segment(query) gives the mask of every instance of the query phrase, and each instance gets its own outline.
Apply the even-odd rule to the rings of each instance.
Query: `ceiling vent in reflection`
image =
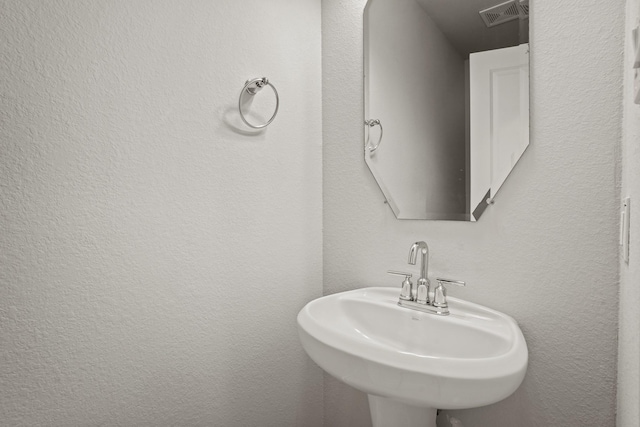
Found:
[[[529,0],[519,0],[518,5],[519,10],[521,19],[525,19],[529,17]]]
[[[520,18],[524,19],[529,17],[529,0],[511,0],[483,10],[479,12],[480,16],[488,27],[491,27]]]

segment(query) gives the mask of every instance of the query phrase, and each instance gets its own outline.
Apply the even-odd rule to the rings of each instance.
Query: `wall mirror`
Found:
[[[369,0],[364,11],[364,34],[365,160],[397,219],[432,219],[476,221],[490,203],[529,144],[529,0]]]

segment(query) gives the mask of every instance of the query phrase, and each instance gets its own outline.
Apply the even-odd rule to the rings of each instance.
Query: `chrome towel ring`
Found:
[[[368,126],[366,133],[367,135],[365,145],[369,150],[372,153],[378,149],[382,140],[383,134],[383,128],[381,123],[379,119],[371,119],[366,121],[365,119],[364,124]],[[370,139],[370,129],[377,125],[380,127],[380,135],[377,144],[371,146]]]
[[[276,88],[270,83],[266,77],[256,78],[247,81],[240,93],[238,104],[238,108],[242,121],[248,126],[255,129],[261,129],[266,127],[273,121],[277,114],[279,107],[279,97]],[[253,96],[261,90],[267,85],[270,86],[274,93],[276,98],[276,105],[274,113],[266,123],[259,125],[255,125],[248,122],[243,113],[241,103],[242,97],[245,92]]]

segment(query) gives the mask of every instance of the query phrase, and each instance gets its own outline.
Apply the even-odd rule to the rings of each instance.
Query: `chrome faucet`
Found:
[[[387,272],[390,274],[404,276],[405,278],[402,284],[402,289],[398,304],[403,307],[423,312],[441,315],[449,315],[446,290],[444,285],[454,284],[460,286],[465,286],[465,282],[437,278],[438,285],[431,295],[430,288],[430,282],[428,278],[428,265],[429,249],[427,244],[423,241],[418,241],[411,246],[408,261],[409,264],[416,265],[418,251],[421,255],[421,263],[420,276],[417,283],[417,287],[414,287],[411,281],[412,274],[391,270]]]
[[[421,254],[421,263],[420,276],[417,285],[416,295],[413,295],[415,301],[422,304],[429,303],[430,282],[428,278],[428,266],[429,248],[425,241],[420,241],[415,243],[411,246],[408,259],[408,263],[412,265],[416,264],[418,250]],[[424,285],[424,289],[420,287]]]

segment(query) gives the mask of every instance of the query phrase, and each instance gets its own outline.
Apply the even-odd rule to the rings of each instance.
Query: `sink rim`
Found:
[[[524,373],[528,363],[528,349],[521,331],[516,321],[510,316],[490,308],[453,297],[448,297],[450,316],[440,316],[408,309],[397,305],[399,289],[387,287],[367,287],[325,296],[309,302],[298,314],[298,326],[314,339],[329,347],[366,361],[397,369],[443,378],[470,380],[495,379]],[[398,310],[398,313],[435,323],[448,322],[466,324],[475,329],[479,329],[510,341],[511,345],[501,354],[477,358],[465,357],[430,356],[400,351],[342,330],[336,330],[334,323],[330,325],[320,319],[311,312],[316,306],[343,299],[353,299],[362,300],[387,310]],[[504,329],[502,335],[489,328],[492,322],[499,322],[499,326]],[[484,324],[481,328],[477,323]]]

